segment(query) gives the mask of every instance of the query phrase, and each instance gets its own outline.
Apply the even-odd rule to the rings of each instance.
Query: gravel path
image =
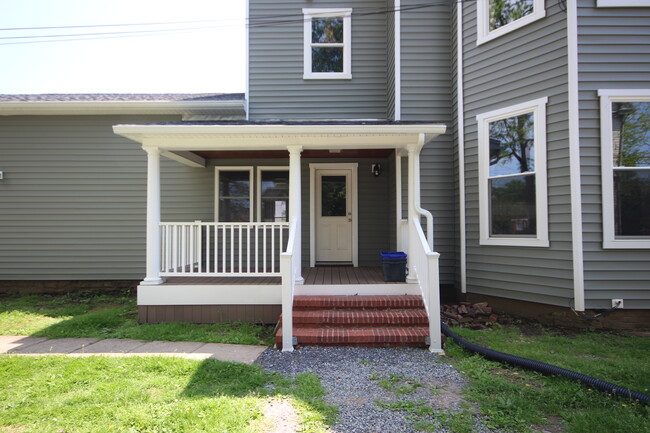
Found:
[[[402,348],[306,347],[290,353],[283,353],[275,349],[267,349],[256,361],[265,369],[292,376],[302,372],[311,372],[321,377],[322,384],[327,393],[326,400],[339,408],[338,422],[332,426],[332,431],[338,433],[360,433],[379,432],[406,433],[419,431],[417,423],[428,423],[439,426],[437,431],[446,433],[444,419],[433,415],[413,415],[404,410],[381,408],[381,404],[401,403],[423,405],[434,409],[437,414],[462,411],[460,391],[465,383],[458,370],[424,349]],[[475,416],[472,432],[491,432]]]

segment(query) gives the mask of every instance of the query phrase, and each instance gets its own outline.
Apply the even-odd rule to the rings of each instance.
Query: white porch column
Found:
[[[417,206],[416,194],[419,194],[419,149],[416,149],[416,146],[409,146],[408,149],[408,230],[409,237],[408,246],[408,273],[407,282],[416,282],[415,270],[413,264],[413,260],[409,258],[413,256],[412,248],[419,241],[417,236],[416,229],[413,222],[414,218],[419,217],[416,206]]]
[[[302,223],[301,218],[301,158],[302,146],[288,146],[289,156],[290,161],[289,166],[289,221],[292,221],[294,217],[297,217],[296,238],[296,249],[294,249],[294,255],[297,261],[295,281],[301,285],[304,281],[301,274],[302,263],[301,238]]]
[[[146,232],[146,278],[140,283],[144,285],[155,285],[162,284],[164,280],[160,279],[161,257],[160,218],[160,209],[161,205],[160,192],[160,150],[156,147],[142,146],[147,153],[147,209]]]

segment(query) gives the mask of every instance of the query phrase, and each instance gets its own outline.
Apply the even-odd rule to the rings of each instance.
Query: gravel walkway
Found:
[[[422,423],[428,423],[429,429],[436,424],[438,432],[446,432],[444,418],[440,414],[462,411],[460,391],[465,383],[458,370],[424,349],[402,348],[305,347],[290,353],[283,353],[275,349],[267,349],[256,361],[265,369],[292,376],[302,372],[312,372],[321,377],[322,384],[327,393],[326,400],[339,408],[338,422],[330,429],[337,433],[357,433],[380,432],[404,433],[422,431]],[[396,402],[431,407],[437,415],[413,415],[404,410],[381,407],[381,402],[388,404]],[[475,416],[472,432],[491,432]]]

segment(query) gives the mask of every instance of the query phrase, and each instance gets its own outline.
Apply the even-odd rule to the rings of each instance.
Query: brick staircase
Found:
[[[294,297],[293,316],[293,335],[299,345],[337,345],[381,347],[390,346],[406,346],[425,347],[426,339],[429,335],[427,316],[420,295],[404,295],[392,296],[384,295],[362,296],[298,296]],[[276,347],[282,347],[282,327],[276,333]]]

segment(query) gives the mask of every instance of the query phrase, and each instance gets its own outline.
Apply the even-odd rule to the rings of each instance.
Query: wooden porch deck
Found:
[[[302,275],[305,281],[304,285],[328,285],[383,284],[396,284],[394,283],[386,283],[383,279],[383,272],[381,267],[324,266],[311,268],[307,267],[302,269]],[[186,277],[168,277],[164,284],[175,285],[183,284],[186,285],[281,285],[281,277],[198,277],[188,276]]]

